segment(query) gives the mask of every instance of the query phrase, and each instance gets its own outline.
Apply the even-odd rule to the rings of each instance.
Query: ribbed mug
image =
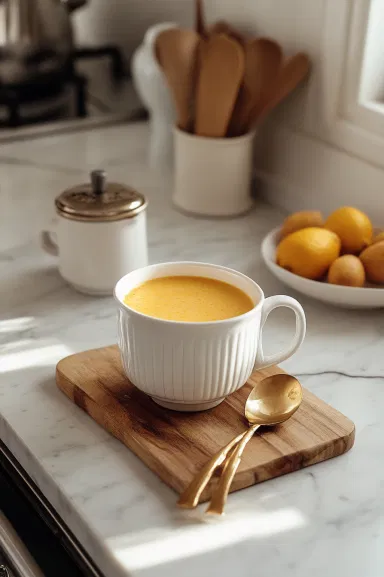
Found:
[[[122,278],[115,287],[115,296],[119,309],[119,343],[124,369],[129,380],[161,406],[180,411],[199,411],[215,407],[226,397],[244,385],[253,371],[281,362],[291,356],[300,346],[305,336],[306,324],[304,312],[300,304],[293,298],[281,295],[265,298],[262,289],[251,279],[235,270],[211,264],[187,262],[157,264],[135,270]],[[211,278],[229,283],[245,292],[254,301],[254,308],[242,315],[224,320],[207,322],[187,322],[163,320],[145,315],[132,309],[124,303],[124,296],[138,285],[154,278],[179,275],[198,276]],[[262,341],[262,328],[270,312],[280,305],[294,310],[296,318],[296,334],[286,351],[268,356],[263,354]]]

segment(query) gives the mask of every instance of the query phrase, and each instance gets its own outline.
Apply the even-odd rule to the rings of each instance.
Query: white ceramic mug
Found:
[[[251,132],[242,136],[230,138],[209,138],[187,133],[175,127],[174,132],[174,184],[173,201],[176,207],[194,215],[229,217],[236,216],[247,212],[252,208],[251,185],[253,166],[253,144],[255,133]]]
[[[152,265],[129,273],[117,283],[114,294],[119,306],[119,341],[124,369],[130,381],[138,388],[150,396],[161,406],[180,411],[197,411],[211,408],[222,402],[224,398],[244,385],[253,371],[278,363],[288,358],[299,348],[305,336],[306,324],[303,308],[295,299],[287,296],[273,296],[265,299],[262,289],[250,278],[229,268],[204,263],[181,262]],[[134,288],[144,282],[154,278],[177,275],[200,276],[224,281],[242,290],[251,298],[255,305],[252,310],[240,316],[219,321],[205,322],[185,322],[164,320],[147,316],[132,309],[124,303],[124,297]],[[286,351],[277,354],[264,355],[262,344],[262,328],[270,312],[280,306],[289,307],[296,314],[296,334]]]

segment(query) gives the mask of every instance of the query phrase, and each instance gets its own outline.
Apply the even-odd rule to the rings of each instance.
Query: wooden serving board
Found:
[[[58,363],[56,377],[58,387],[76,404],[86,412],[98,423],[132,450],[149,468],[178,493],[182,492],[202,466],[211,456],[247,427],[243,413],[245,402],[251,389],[258,380],[283,371],[276,366],[254,373],[245,386],[233,394],[217,407],[208,411],[196,413],[178,413],[160,407],[128,381],[124,374],[117,345],[69,356]],[[353,422],[305,389],[303,401],[297,412],[285,423],[273,429],[261,429],[262,433],[255,435],[248,445],[231,487],[233,491],[306,467],[345,453],[353,446],[355,429]],[[210,496],[209,485],[201,500],[207,500]]]

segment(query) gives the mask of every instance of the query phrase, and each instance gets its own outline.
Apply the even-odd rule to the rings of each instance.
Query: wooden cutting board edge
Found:
[[[116,418],[111,419],[105,411],[107,405],[115,411],[115,416],[124,415],[126,411],[123,406],[115,398],[110,395],[105,396],[106,405],[95,400],[79,386],[71,381],[65,374],[67,364],[77,357],[90,351],[85,351],[62,359],[56,366],[56,382],[59,389],[80,408],[92,417],[94,421],[123,443],[152,471],[166,484],[179,494],[184,490],[185,486],[176,475],[170,475],[168,470],[158,458],[154,460],[152,455],[142,445],[139,435],[120,429]],[[299,453],[295,452],[282,454],[278,457],[268,462],[266,466],[255,470],[249,469],[237,472],[231,487],[231,492],[254,485],[269,479],[287,474],[343,454],[347,452],[352,448],[355,438],[355,426],[353,422],[331,406],[327,405],[336,416],[342,416],[345,424],[349,424],[347,432],[335,440],[331,447],[328,442],[318,446],[313,449],[303,450]],[[317,401],[324,403],[308,390],[304,389],[304,395],[310,404]],[[212,484],[204,491],[199,502],[207,501],[211,496]],[[99,349],[101,353],[116,348],[116,346]],[[280,367],[278,372],[284,372]],[[275,471],[272,477],[270,471]]]

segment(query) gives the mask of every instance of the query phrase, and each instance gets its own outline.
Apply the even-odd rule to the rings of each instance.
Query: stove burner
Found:
[[[0,85],[0,107],[4,110],[0,121],[3,126],[14,127],[35,122],[50,120],[64,115],[68,106],[68,94],[70,86],[74,87],[76,96],[75,113],[76,117],[83,117],[87,116],[86,96],[87,78],[71,70],[61,72],[45,73],[27,83],[18,84]]]
[[[111,59],[111,74],[113,81],[118,82],[122,80],[125,74],[123,58],[118,48],[113,46],[105,46],[98,48],[84,48],[77,50],[64,62],[61,56],[57,55],[54,51],[47,49],[34,54],[26,52],[18,61],[8,60],[6,50],[0,50],[0,126],[14,127],[59,118],[67,115],[70,102],[69,92],[75,92],[75,114],[77,118],[87,117],[87,76],[76,72],[76,61],[82,59],[97,58],[107,56]]]

